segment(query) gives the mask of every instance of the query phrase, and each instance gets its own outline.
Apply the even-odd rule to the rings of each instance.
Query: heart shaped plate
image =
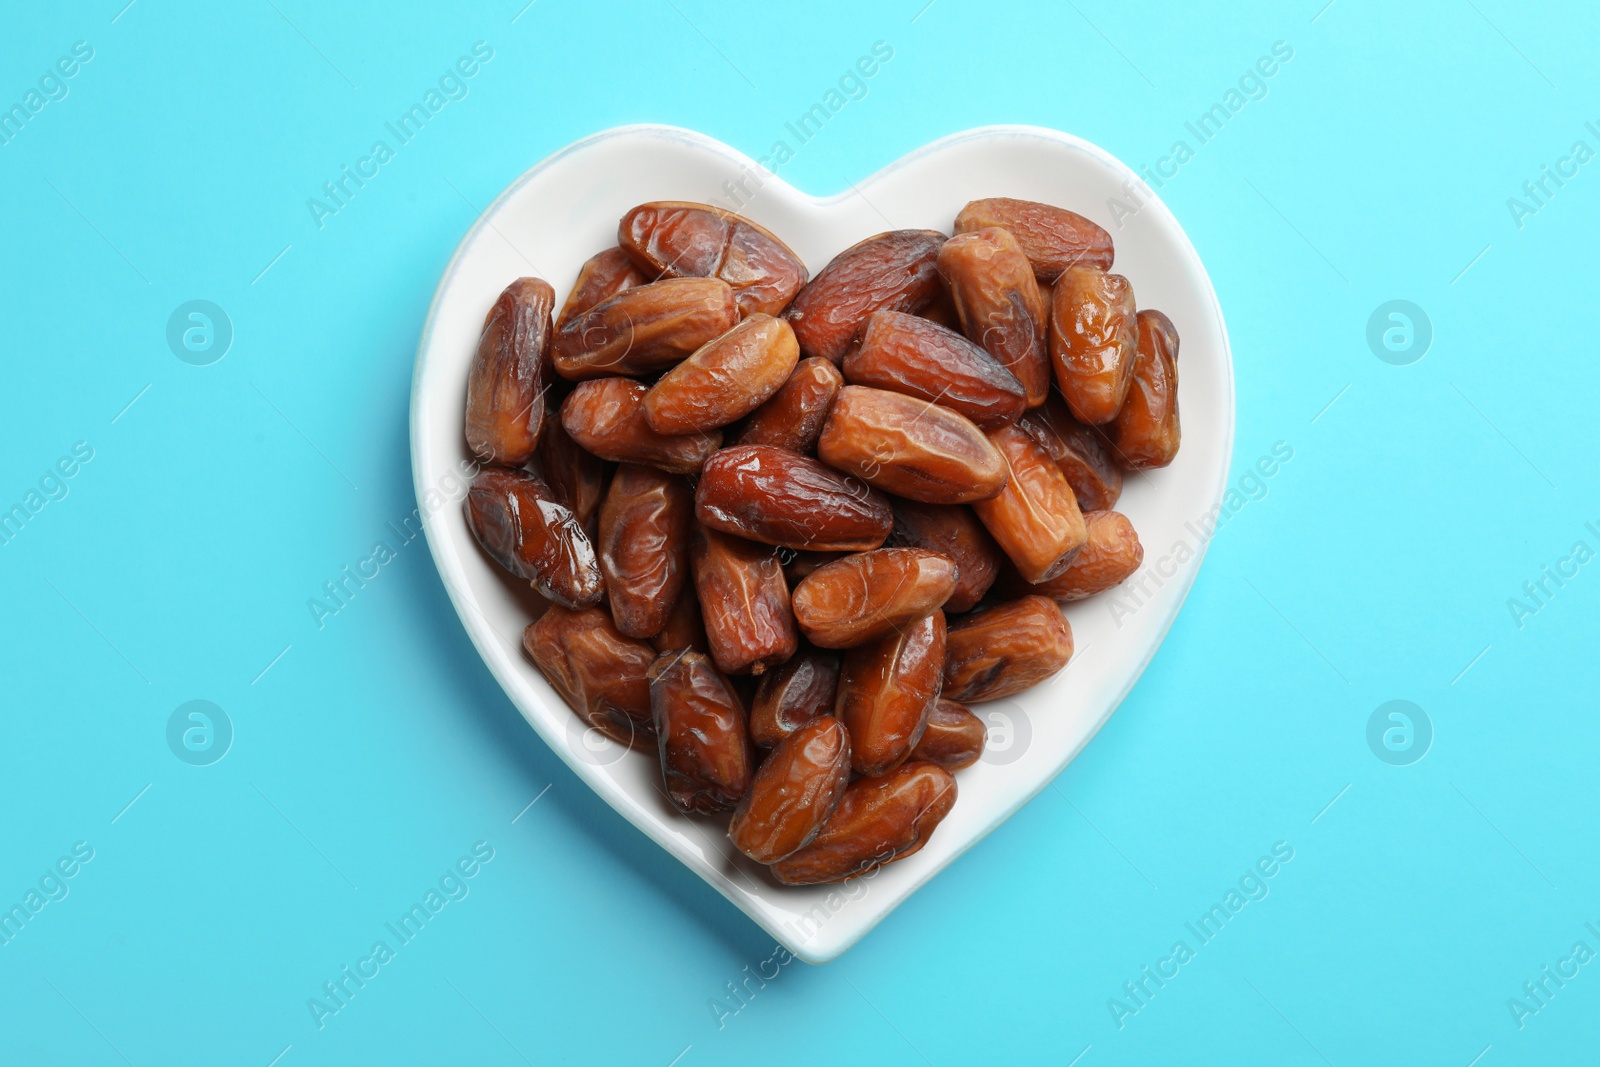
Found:
[[[629,126],[594,135],[557,152],[522,175],[487,208],[465,236],[439,282],[419,343],[411,405],[411,443],[415,486],[432,555],[462,622],[483,659],[527,721],[596,793],[802,959],[817,964],[836,958],[930,878],[1024,805],[1072,760],[1130,691],[1174,620],[1200,565],[1226,484],[1235,418],[1231,360],[1223,318],[1208,276],[1178,222],[1134,172],[1101,149],[1068,134],[1036,127],[992,126],[961,132],[931,143],[831,198],[809,197],[718,140],[665,126]],[[1183,445],[1173,465],[1128,477],[1118,509],[1131,518],[1147,551],[1143,567],[1123,588],[1067,607],[1077,650],[1069,666],[1054,678],[1010,699],[975,706],[991,730],[985,758],[958,774],[959,799],[926,847],[913,857],[839,886],[783,887],[733,849],[725,836],[726,820],[683,817],[663,795],[658,762],[589,733],[523,654],[519,637],[531,617],[528,595],[479,551],[460,509],[471,461],[463,437],[466,380],[485,313],[505,285],[521,275],[539,275],[556,287],[559,306],[585,258],[615,243],[618,218],[637,203],[658,200],[702,201],[741,212],[787,241],[815,275],[834,254],[872,234],[899,228],[949,229],[967,201],[992,195],[1035,200],[1071,208],[1109,229],[1116,244],[1115,270],[1131,279],[1140,306],[1163,309],[1179,328]]]

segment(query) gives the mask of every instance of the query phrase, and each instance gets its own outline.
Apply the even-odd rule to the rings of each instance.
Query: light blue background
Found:
[[[0,901],[9,906],[80,840],[95,856],[0,953],[0,1062],[23,1064],[672,1063],[1018,1063],[1523,1064],[1589,1061],[1600,1044],[1600,963],[1589,964],[1519,1030],[1506,1003],[1600,924],[1595,637],[1600,565],[1588,565],[1519,629],[1506,603],[1600,521],[1593,441],[1598,375],[1592,338],[1600,162],[1591,162],[1519,230],[1505,202],[1599,123],[1593,8],[1477,0],[1184,4],[803,3],[737,10],[705,1],[316,4],[298,0],[95,2],[10,6],[0,38],[0,103],[10,105],[79,40],[95,56],[0,154],[4,223],[0,507],[10,508],[79,440],[95,455],[0,553],[3,592]],[[830,194],[936,136],[990,122],[1034,122],[1079,134],[1135,165],[1151,164],[1277,40],[1295,56],[1162,191],[1208,266],[1230,325],[1239,391],[1234,481],[1281,440],[1295,456],[1218,534],[1185,610],[1143,680],[1091,747],[1040,797],[826,969],[791,963],[720,1028],[707,1002],[772,954],[771,940],[592,796],[525,725],[477,659],[418,540],[319,631],[305,603],[413,510],[406,413],[413,351],[437,275],[478,210],[529,165],[576,138],[616,124],[655,120],[699,129],[757,156],[880,39],[894,58],[783,170],[802,189]],[[479,840],[495,850],[469,888],[319,1031],[306,1004]],[[480,39],[494,58],[344,209],[318,229],[305,203]],[[1295,858],[1121,1030],[1106,1005],[1279,840]],[[191,698],[216,702],[233,720],[232,751],[208,768],[180,763],[164,740],[168,715]],[[1432,750],[1411,767],[1381,763],[1365,741],[1368,715],[1391,698],[1415,701],[1434,723]],[[1396,297],[1417,302],[1433,321],[1432,350],[1409,367],[1380,362],[1364,340],[1372,309]],[[215,366],[180,363],[163,338],[173,308],[200,297],[226,308],[236,337]]]

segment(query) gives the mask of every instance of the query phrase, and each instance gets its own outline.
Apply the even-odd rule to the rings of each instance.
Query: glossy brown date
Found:
[[[721,443],[719,432],[678,435],[662,435],[651,428],[644,415],[643,401],[648,389],[644,384],[627,378],[605,378],[580,383],[563,403],[560,415],[562,425],[570,437],[584,449],[605,460],[643,464],[674,473],[688,473],[698,470]]]
[[[1052,283],[1065,270],[1076,265],[1104,271],[1110,269],[1114,256],[1112,239],[1107,231],[1086,218],[1068,210],[1036,202],[1006,198],[989,198],[969,202],[956,217],[955,232],[961,234],[989,227],[1002,227],[1012,234],[1029,260],[1039,280]]]
[[[841,390],[818,439],[818,456],[826,463],[896,495],[928,503],[957,504],[992,497],[1002,490],[1007,476],[1005,459],[973,422],[946,407],[892,392],[863,386],[847,386]]]
[[[560,330],[573,320],[597,305],[625,290],[644,284],[654,279],[654,275],[646,276],[622,248],[613,247],[591,257],[583,264],[555,322],[555,329]]]
[[[808,844],[832,815],[850,779],[849,736],[840,722],[829,715],[812,721],[779,743],[761,764],[735,812],[728,833],[733,844],[748,857],[762,863],[775,863]]]
[[[957,312],[961,330],[1015,376],[1024,390],[1028,408],[1043,404],[1051,383],[1051,367],[1046,346],[1046,308],[1032,266],[1014,236],[1006,229],[987,227],[956,235],[941,248],[937,264]]]
[[[1006,426],[990,433],[990,439],[1004,456],[1009,469],[1009,479],[1001,493],[990,499],[972,503],[973,511],[1027,582],[1039,582],[1056,576],[1064,570],[1086,541],[1086,528],[1072,488],[1049,455],[1030,435],[1016,426]]]
[[[811,357],[799,361],[788,379],[770,399],[750,414],[734,443],[742,445],[769,445],[804,454],[812,452],[824,421],[844,381],[838,369],[826,359]]]
[[[934,704],[929,714],[927,726],[920,740],[908,758],[908,762],[923,761],[931,762],[953,772],[974,764],[983,754],[986,738],[986,728],[982,720],[962,703],[941,697]]]
[[[552,363],[558,374],[574,381],[614,375],[648,374],[671,366],[738,323],[739,311],[732,288],[715,278],[668,278],[624,290],[577,316],[555,333],[550,349]]]
[[[705,526],[763,543],[811,551],[850,551],[875,548],[888,536],[894,516],[886,498],[874,489],[811,458],[771,446],[738,446],[718,451],[703,466],[696,493],[696,517]]]
[[[607,463],[575,443],[561,423],[559,409],[551,408],[548,412],[533,464],[560,501],[572,510],[586,531],[592,531],[594,521],[605,494],[609,473]]]
[[[715,429],[738,420],[768,400],[788,379],[798,360],[798,346],[788,322],[758,313],[750,316],[728,332],[708,342],[662,376],[644,397],[644,411],[651,428],[662,434],[684,434]]]
[[[734,809],[749,788],[753,768],[744,708],[731,687],[705,655],[691,651],[664,652],[648,669],[649,697],[666,791],[673,804],[685,814],[707,814]]]
[[[597,603],[603,594],[602,576],[593,546],[572,511],[558,501],[549,487],[540,479],[525,472],[492,467],[482,468],[468,493],[464,508],[469,526],[485,552],[511,574],[529,581],[538,593],[570,609]]]
[[[1055,578],[1030,586],[1028,591],[1060,601],[1072,601],[1086,598],[1115,587],[1136,572],[1144,557],[1143,547],[1133,526],[1126,516],[1114,511],[1092,511],[1084,514],[1088,541],[1063,573]]]
[[[892,547],[919,548],[942,554],[954,562],[956,569],[956,583],[943,608],[948,613],[964,612],[976,605],[995,582],[1005,557],[969,507],[925,504],[907,500],[895,500],[895,525],[886,544]]]
[[[1121,408],[1131,380],[1136,350],[1136,308],[1132,286],[1123,276],[1075,266],[1064,273],[1055,285],[1050,330],[1050,351],[1057,384],[1074,417],[1095,427],[1110,422]]]
[[[708,643],[718,668],[728,674],[760,674],[795,655],[799,639],[792,613],[790,594],[775,550],[698,524],[691,537],[691,566]]]
[[[955,803],[957,792],[955,779],[947,770],[931,762],[908,763],[885,777],[858,779],[847,787],[835,811],[810,844],[772,865],[771,871],[780,884],[797,885],[835,882],[871,871],[887,863],[910,857],[922,848]]]
[[[667,277],[710,277],[720,279],[733,287],[741,313],[776,315],[782,311],[806,282],[808,273],[803,263],[783,242],[761,226],[738,215],[705,204],[684,202],[655,202],[636,206],[621,218],[618,234],[619,244],[641,267]]]
[[[1052,394],[1043,406],[1029,411],[1018,423],[1051,457],[1071,485],[1081,509],[1085,511],[1112,508],[1120,496],[1124,479],[1122,468],[1112,458],[1098,432],[1074,419],[1059,395]]]
[[[750,706],[750,732],[753,743],[763,750],[770,748],[818,716],[831,713],[834,707],[840,664],[838,652],[803,645],[791,659],[762,675]]]
[[[873,778],[888,773],[904,761],[923,733],[931,703],[939,696],[946,653],[946,623],[943,613],[937,610],[896,631],[847,651],[840,674],[835,713],[850,732],[852,766],[856,772]]]
[[[850,648],[902,628],[943,606],[956,586],[957,568],[950,558],[938,553],[916,548],[889,548],[851,554],[820,568],[798,583],[792,594],[793,612],[802,634],[816,646],[839,649]]]
[[[541,279],[529,277],[513,281],[498,297],[487,316],[468,378],[465,423],[466,440],[473,453],[482,461],[516,468],[533,457],[545,418],[545,392],[549,375],[548,352],[554,291]]]
[[[598,550],[612,614],[618,630],[629,637],[648,638],[662,630],[686,583],[694,498],[682,477],[634,464],[623,464],[616,470],[600,512]]]
[[[935,260],[946,235],[926,230],[896,230],[871,237],[841,252],[799,292],[785,314],[794,328],[803,353],[839,363],[869,316],[876,310],[914,311],[934,300],[941,293]]]
[[[606,611],[596,608],[572,610],[553,604],[537,621],[526,628],[523,641],[526,652],[549,683],[584,722],[612,740],[638,750],[656,747],[647,673],[657,654],[648,644],[619,634]]]
[[[1176,361],[1179,343],[1177,330],[1166,315],[1156,310],[1142,310],[1137,313],[1137,350],[1129,390],[1122,406],[1109,429],[1108,437],[1121,462],[1131,469],[1139,470],[1166,467],[1175,458],[1181,442]]]
[[[875,387],[938,403],[986,428],[1012,421],[1024,411],[1027,400],[1022,383],[991,354],[961,335],[923,318],[902,312],[879,310],[868,319],[859,347],[845,356],[840,366],[845,379],[853,384]]]
[[[959,618],[948,630],[942,696],[962,702],[978,702],[1013,695],[1049,678],[1066,665],[1073,652],[1072,630],[1054,601],[1045,596],[1031,595]]]

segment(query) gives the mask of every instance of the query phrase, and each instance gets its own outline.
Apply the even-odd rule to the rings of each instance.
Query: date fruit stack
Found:
[[[839,881],[911,855],[924,846],[957,799],[956,773],[981,758],[986,731],[969,704],[1010,696],[1055,675],[1073,654],[1072,631],[1059,605],[1113,588],[1140,567],[1144,551],[1129,519],[1115,510],[1125,472],[1169,465],[1179,446],[1176,327],[1162,312],[1137,308],[1131,282],[1114,272],[1111,236],[1083,216],[1043,203],[997,198],[969,202],[954,219],[954,234],[908,229],[877,234],[841,252],[814,277],[784,242],[752,221],[706,204],[644,203],[622,216],[616,244],[586,262],[558,311],[552,286],[535,277],[514,280],[490,306],[467,385],[465,441],[482,466],[465,502],[466,519],[487,556],[531,588],[537,615],[523,637],[529,658],[586,725],[623,745],[657,754],[663,796],[684,814],[728,817],[731,843],[788,886]]]

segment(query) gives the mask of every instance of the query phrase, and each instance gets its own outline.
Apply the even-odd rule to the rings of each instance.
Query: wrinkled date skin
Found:
[[[1072,601],[1086,598],[1115,587],[1136,572],[1144,557],[1143,547],[1133,526],[1126,516],[1114,511],[1093,511],[1085,514],[1088,541],[1064,572],[1056,578],[1030,586],[1028,591],[1053,598],[1058,601]]]
[[[752,740],[759,749],[769,749],[807,723],[822,715],[831,713],[834,707],[840,666],[839,653],[803,645],[794,657],[762,676],[750,707],[750,731]]]
[[[870,316],[859,347],[845,356],[840,367],[846,380],[853,384],[881,388],[938,403],[967,417],[980,427],[989,428],[1012,421],[1023,412],[1027,401],[1022,383],[991,354],[961,335],[922,318],[901,312],[881,310]]]
[[[647,374],[670,367],[712,339],[732,328],[740,320],[733,290],[725,283],[715,278],[670,278],[626,289],[577,316],[556,332],[550,348],[551,362],[559,375],[575,381],[617,374],[628,375]]]
[[[648,644],[620,635],[605,610],[590,608],[573,611],[554,604],[524,632],[524,648],[544,677],[584,722],[615,742],[645,750],[656,747],[647,673],[657,654]]]
[[[974,512],[1026,581],[1039,583],[1063,572],[1086,541],[1085,523],[1070,485],[1051,458],[1025,431],[1011,425],[992,432],[990,438],[1005,456],[1010,472],[1009,482],[997,497],[973,503]]]
[[[562,404],[560,418],[565,431],[580,447],[606,460],[644,464],[673,473],[688,473],[698,470],[721,443],[719,432],[678,435],[659,434],[650,427],[644,415],[643,402],[648,389],[643,383],[624,378],[607,378],[580,383]]]
[[[1097,426],[1110,422],[1120,410],[1130,385],[1137,347],[1135,299],[1131,284],[1122,276],[1079,267],[1067,270],[1055,284],[1050,329],[1050,350],[1057,383],[1073,415],[1082,422]]]
[[[1065,666],[1074,651],[1071,628],[1054,601],[1045,596],[1031,595],[959,618],[948,630],[942,696],[967,703],[1012,696],[1048,678]]]
[[[854,648],[845,655],[836,698],[836,714],[850,732],[853,770],[870,778],[885,774],[901,764],[922,736],[931,704],[939,696],[946,653],[946,624],[943,612],[935,611],[900,630]]]
[[[681,477],[643,466],[624,464],[617,469],[600,512],[598,549],[612,614],[618,630],[629,637],[648,638],[661,631],[685,585],[688,572],[689,534],[692,527],[693,505],[692,493]]]
[[[797,651],[799,639],[792,613],[790,594],[775,550],[698,525],[691,536],[691,566],[707,639],[718,668],[728,674],[762,674],[770,667],[786,662]]]
[[[1032,265],[1038,280],[1053,283],[1068,267],[1079,266],[1104,271],[1110,269],[1115,255],[1112,240],[1107,231],[1086,218],[1068,210],[1040,203],[1006,198],[991,198],[969,202],[955,219],[955,233],[962,234],[990,227],[1003,228],[1012,234]]]
[[[666,790],[673,804],[685,814],[709,814],[733,809],[747,792],[753,769],[744,709],[737,695],[705,655],[690,650],[664,653],[648,669],[649,697]]]
[[[743,315],[781,313],[807,281],[808,272],[799,258],[779,238],[750,220],[706,204],[682,202],[655,202],[637,206],[624,215],[619,225],[619,244],[640,266],[658,275],[718,278],[732,287]]]
[[[622,248],[611,248],[596,254],[583,264],[555,322],[556,330],[564,329],[567,324],[597,305],[625,290],[644,284],[655,279],[655,275],[645,275]]]
[[[942,609],[951,613],[967,611],[979,602],[996,580],[1005,557],[969,507],[922,504],[914,501],[898,500],[894,503],[895,525],[886,544],[892,547],[920,548],[941,554],[955,563],[957,581]]]
[[[936,266],[937,253],[947,236],[936,231],[896,230],[871,237],[840,253],[799,292],[785,314],[795,329],[803,354],[840,362],[868,317],[876,310],[915,311],[937,298],[941,289]]]
[[[995,496],[1004,487],[1007,476],[1005,459],[977,426],[962,415],[940,405],[880,389],[863,386],[847,386],[841,390],[818,439],[818,456],[826,463],[893,494],[926,503],[947,504],[965,503]]]
[[[845,381],[838,369],[826,359],[811,357],[799,361],[788,379],[770,399],[753,412],[745,422],[735,443],[743,445],[767,445],[805,454],[813,452],[824,421]]]
[[[931,762],[908,763],[886,777],[858,779],[848,786],[835,811],[810,844],[771,866],[774,877],[782,884],[797,885],[837,882],[914,854],[922,848],[956,801],[957,789],[955,779],[947,770]]]
[[[892,508],[880,492],[811,458],[768,446],[738,446],[718,451],[703,466],[696,493],[696,518],[708,527],[766,544],[811,551],[850,551],[875,548],[887,537],[893,522]]]
[[[788,379],[798,360],[798,345],[787,321],[756,313],[723,335],[712,340],[663,375],[645,396],[644,411],[651,428],[662,434],[684,434],[715,429],[738,420],[768,400]]]
[[[793,589],[792,606],[800,631],[810,642],[824,648],[847,649],[904,627],[943,606],[956,586],[957,570],[951,559],[938,553],[915,548],[890,548],[852,554],[822,567],[804,579]]]
[[[469,526],[486,553],[511,574],[529,581],[537,592],[564,607],[575,608],[596,604],[603,594],[602,574],[592,544],[572,511],[559,501],[543,480],[524,472],[490,467],[482,468],[467,495],[464,507]]]
[[[728,833],[733,844],[748,857],[762,863],[775,863],[809,843],[834,812],[850,779],[849,736],[840,722],[829,715],[816,719],[780,742],[760,767],[735,812]]]
[[[1127,396],[1110,429],[1109,438],[1120,460],[1131,469],[1139,470],[1166,467],[1175,458],[1181,441],[1176,360],[1179,342],[1177,330],[1165,313],[1153,310],[1144,310],[1137,313],[1137,353]]]
[[[522,465],[534,455],[545,417],[545,391],[549,373],[547,365],[554,291],[546,282],[532,277],[515,280],[500,295],[488,313],[468,379],[465,424],[467,443],[475,455],[484,462],[513,467]]]
[[[980,758],[984,750],[987,732],[984,723],[966,706],[954,700],[939,698],[929,713],[928,723],[921,739],[913,750],[907,761],[929,761],[954,772],[971,765]]]
[[[686,582],[667,617],[667,621],[659,632],[648,639],[657,652],[663,652],[690,649],[701,652],[709,652],[709,646],[705,632],[697,594],[691,582]]]
[[[1016,377],[1024,390],[1028,408],[1044,403],[1051,383],[1051,369],[1046,344],[1047,310],[1032,267],[1012,233],[995,226],[958,234],[945,244],[938,255],[938,267],[954,303],[962,331]]]
[[[1018,423],[1052,458],[1072,487],[1080,507],[1085,511],[1107,509],[1115,505],[1123,488],[1123,470],[1111,457],[1099,434],[1074,418],[1058,395],[1052,395],[1042,407],[1029,411]]]

